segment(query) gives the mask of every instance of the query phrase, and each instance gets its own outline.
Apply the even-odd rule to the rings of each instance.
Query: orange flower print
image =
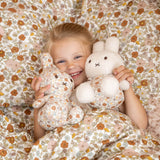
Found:
[[[16,96],[18,94],[17,89],[16,91],[15,89],[11,91],[11,95],[14,96]]]
[[[142,67],[138,67],[137,70],[138,73],[142,73],[144,70],[144,68]]]
[[[0,149],[0,155],[4,157],[5,156],[7,155],[7,151],[3,149]]]
[[[64,140],[63,142],[62,140],[61,147],[64,148],[68,148],[68,143]]]
[[[12,0],[13,3],[17,3],[19,1],[17,0]]]
[[[25,23],[21,20],[20,20],[16,23],[20,26],[23,26]]]
[[[126,5],[129,7],[131,7],[133,4],[133,2],[131,1]]]
[[[27,83],[31,84],[32,80],[32,78],[27,78]]]
[[[19,79],[17,75],[13,75],[12,77],[12,81],[17,81]]]
[[[3,106],[5,107],[9,107],[10,104],[8,103],[4,103]]]
[[[104,24],[100,26],[101,31],[102,30],[105,30],[106,28],[106,26]]]
[[[98,125],[97,123],[97,129],[99,130],[103,130],[104,128],[104,124],[103,123],[99,123]]]
[[[135,58],[138,56],[138,52],[132,52],[132,57]]]
[[[5,78],[4,77],[3,75],[0,75],[0,82],[3,82]]]
[[[0,34],[0,41],[1,41],[3,36]]]
[[[139,8],[141,9],[138,9],[137,13],[140,14],[142,14],[144,12],[144,8]]]
[[[9,143],[13,144],[15,140],[15,138],[13,137],[6,137],[6,138],[9,142]]]
[[[142,86],[147,86],[148,85],[148,81],[146,80],[142,80],[141,83]]]
[[[20,128],[24,128],[25,127],[25,123],[24,122],[20,122],[19,127]]]
[[[4,8],[8,5],[7,4],[6,2],[2,2],[1,5],[2,8]]]
[[[127,120],[123,117],[121,117],[119,118],[123,121],[125,121]]]
[[[52,3],[54,1],[52,0],[47,0],[47,2]]]
[[[82,157],[81,160],[90,160],[86,157]]]
[[[25,38],[24,34],[21,34],[19,37],[20,40],[24,41],[26,37]]]
[[[143,144],[146,145],[147,143],[147,141],[143,139],[142,140]]]
[[[156,10],[155,11],[156,14],[160,14],[160,9],[158,9]]]
[[[8,26],[11,26],[12,25],[12,21],[10,20],[8,20],[7,23]]]
[[[1,109],[0,111],[0,115],[4,115],[3,111]]]
[[[7,129],[9,132],[14,132],[14,129],[12,125],[10,124],[8,124]]]
[[[15,53],[19,51],[19,48],[17,47],[12,47],[11,50],[12,53]]]
[[[31,113],[32,112],[28,109],[26,109],[24,113],[27,115],[30,115]]]
[[[87,28],[89,28],[89,23],[87,21],[85,24],[86,29]]]
[[[104,14],[105,13],[101,12],[98,14],[98,18],[102,18]]]
[[[121,12],[115,12],[114,15],[115,17],[119,17],[120,13]]]
[[[37,7],[32,5],[32,9],[35,10],[37,10]]]
[[[115,156],[114,160],[120,160],[120,158],[116,157]]]
[[[131,140],[129,141],[127,141],[129,145],[135,145],[135,142]]]
[[[20,138],[24,141],[27,141],[27,137],[24,135]]]
[[[157,24],[156,29],[160,31],[160,25],[158,25]]]
[[[155,52],[159,52],[160,51],[160,47],[156,46],[154,49]]]
[[[5,52],[2,50],[0,50],[0,57],[4,57],[5,56]]]
[[[24,59],[23,55],[18,55],[17,58],[19,61],[23,61]]]
[[[19,4],[18,7],[22,9],[26,9],[25,8],[23,4]]]
[[[13,13],[17,12],[16,9],[12,8],[8,8],[8,10],[11,12],[15,12]]]
[[[2,22],[2,17],[0,17],[0,22]]]
[[[75,22],[75,18],[74,17],[70,17],[70,20],[73,24]]]
[[[74,128],[79,128],[79,124],[75,124],[71,126]]]
[[[57,20],[57,16],[54,15],[53,18],[54,22],[55,21]]]
[[[38,30],[38,26],[34,24],[31,26],[36,30]]]
[[[58,127],[57,130],[58,133],[62,133],[60,132],[63,131],[63,127]]]
[[[64,158],[60,158],[60,160],[67,160],[67,157],[62,157]]]
[[[39,160],[39,158],[35,157],[34,160]]]
[[[105,145],[109,143],[110,142],[108,138],[107,140],[103,140],[102,142],[104,146]]]
[[[37,57],[33,55],[31,56],[31,60],[35,62],[36,60],[37,62]]]
[[[140,26],[145,26],[146,24],[145,20],[141,21],[139,23]]]
[[[30,152],[31,148],[24,148],[25,152],[28,153]]]
[[[126,20],[124,20],[121,24],[123,27],[127,25],[128,21]]]
[[[136,42],[137,40],[137,36],[135,35],[131,37],[131,42]]]
[[[41,17],[40,22],[43,24],[45,24],[45,20],[42,18]]]

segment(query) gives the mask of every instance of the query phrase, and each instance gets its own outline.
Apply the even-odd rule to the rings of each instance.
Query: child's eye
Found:
[[[58,64],[66,62],[64,61],[66,60],[61,60],[56,63]]]
[[[82,57],[83,56],[75,56],[75,59],[78,59]]]

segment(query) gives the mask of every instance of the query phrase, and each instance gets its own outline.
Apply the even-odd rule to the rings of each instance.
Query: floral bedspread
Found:
[[[160,141],[152,136],[148,133],[144,131],[140,131],[130,119],[126,115],[114,110],[106,110],[106,111],[94,109],[86,114],[84,118],[80,123],[57,128],[55,131],[48,132],[45,136],[34,143],[32,129],[33,131],[33,109],[29,107],[18,107],[14,106],[9,108],[0,108],[0,126],[1,128],[0,133],[1,137],[0,142],[0,159],[9,160],[13,159],[18,160],[44,160],[48,159],[57,160],[90,160],[95,159],[102,160],[106,159],[107,160],[115,159],[113,160],[126,159],[143,159],[156,160],[160,159]]]

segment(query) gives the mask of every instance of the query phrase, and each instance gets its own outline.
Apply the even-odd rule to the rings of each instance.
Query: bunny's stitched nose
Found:
[[[100,64],[99,63],[95,63],[95,67],[100,66]]]

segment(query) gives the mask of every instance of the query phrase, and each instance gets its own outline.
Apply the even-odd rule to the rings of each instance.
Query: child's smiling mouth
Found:
[[[82,72],[83,71],[79,71],[71,74],[69,75],[74,79],[78,77]]]

